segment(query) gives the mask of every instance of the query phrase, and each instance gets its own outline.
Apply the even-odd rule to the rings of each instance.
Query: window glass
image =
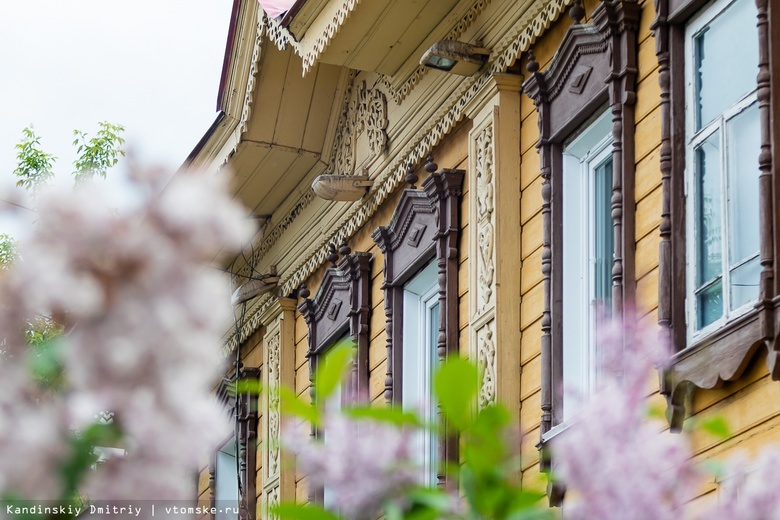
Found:
[[[701,129],[747,94],[756,89],[756,78],[758,67],[758,41],[756,29],[756,9],[753,0],[737,0],[695,36],[694,46],[696,115],[696,130]]]
[[[614,237],[613,222],[611,211],[612,183],[613,183],[612,170],[613,163],[611,155],[594,170],[594,201],[595,205],[594,212],[595,227],[594,268],[594,297],[606,313],[612,298],[612,268],[614,252]]]
[[[440,318],[440,309],[438,289],[438,268],[435,259],[404,286],[402,378],[402,405],[404,409],[418,411],[425,421],[435,424],[437,417],[437,407],[432,388],[432,374],[438,364],[438,354],[437,349]],[[433,486],[436,482],[437,458],[437,436],[429,431],[417,431],[412,438],[413,449],[425,472],[426,483]]]
[[[563,223],[563,307],[563,416],[564,422],[575,415],[581,403],[596,387],[598,378],[599,353],[596,340],[599,325],[611,308],[612,292],[612,272],[614,257],[614,226],[611,209],[613,176],[611,137],[611,113],[606,111],[589,124],[564,146],[562,203]]]
[[[720,150],[720,132],[715,132],[695,150],[697,186],[697,209],[696,234],[698,245],[697,257],[698,271],[697,284],[702,285],[720,276],[722,267],[722,236]]]
[[[735,311],[744,312],[747,305],[757,297],[759,276],[758,157],[760,150],[760,127],[758,105],[756,98],[756,78],[758,70],[758,45],[755,4],[750,0],[719,0],[702,11],[692,20],[687,29],[690,62],[688,83],[692,86],[693,106],[688,105],[688,146],[692,177],[690,198],[693,203],[689,230],[692,241],[689,251],[693,258],[689,260],[690,290],[693,294],[693,303],[688,305],[695,318],[691,321],[693,333],[730,319]],[[728,74],[724,76],[724,66],[730,63]],[[734,35],[739,35],[739,44],[735,43]]]
[[[220,448],[217,453],[216,462],[216,480],[215,497],[217,505],[216,520],[238,520],[239,500],[238,472],[236,450],[236,441],[234,437]]]

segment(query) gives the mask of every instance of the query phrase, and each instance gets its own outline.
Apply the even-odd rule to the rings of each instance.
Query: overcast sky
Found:
[[[16,145],[24,127],[31,124],[42,139],[43,148],[58,157],[55,170],[70,173],[75,154],[72,131],[77,128],[93,135],[100,120],[125,125],[126,147],[147,163],[161,164],[174,170],[181,164],[216,116],[216,99],[232,4],[229,0],[0,0],[0,176],[9,176],[15,166]]]

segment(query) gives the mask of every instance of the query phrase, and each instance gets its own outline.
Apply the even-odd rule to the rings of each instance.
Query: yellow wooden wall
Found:
[[[520,206],[521,250],[520,336],[515,344],[519,343],[521,368],[519,416],[522,433],[523,482],[536,485],[544,481],[539,473],[539,456],[535,446],[539,439],[541,371],[540,359],[541,319],[543,308],[543,291],[541,267],[542,228],[542,204],[539,156],[535,146],[538,138],[537,113],[530,99],[521,93],[520,161],[521,165],[521,199]],[[636,130],[635,149],[636,171],[635,193],[636,207],[636,278],[637,312],[644,323],[655,327],[657,318],[659,224],[661,212],[660,137],[660,92],[655,44],[650,28],[655,15],[652,2],[645,0],[640,21],[637,97],[635,109]],[[735,435],[725,443],[699,433],[692,437],[697,459],[729,456],[736,447],[755,448],[780,439],[780,405],[780,384],[771,382],[762,358],[754,360],[742,379],[716,390],[697,392],[691,409],[698,418],[719,414],[726,418]],[[367,251],[373,255],[371,270],[371,310],[369,332],[370,400],[378,406],[384,406],[383,392],[387,361],[382,267],[384,258],[370,235],[376,228],[389,222],[401,194],[400,187],[373,217],[348,242],[353,251]],[[461,212],[459,295],[460,352],[465,356],[469,353],[468,253],[469,171],[464,178]],[[468,169],[468,133],[472,125],[467,120],[453,131],[432,153],[440,167]],[[302,316],[296,312],[295,333],[295,391],[304,399],[309,400],[309,382],[307,326]],[[561,16],[534,45],[534,53],[543,70],[548,66],[571,22],[568,16]],[[711,482],[690,505],[697,509],[716,497],[716,484]],[[262,365],[260,342],[255,341],[246,353],[247,365]],[[323,266],[306,281],[311,294],[316,293],[327,266]],[[296,500],[306,502],[308,495],[305,476],[297,475]],[[208,499],[208,471],[200,474],[199,491],[201,499]],[[649,398],[663,406],[664,401],[657,391],[657,378],[648,389]],[[262,487],[260,446],[258,450],[258,492]],[[585,9],[588,14],[598,5],[598,0],[586,0]],[[428,174],[420,167],[417,173],[422,181]]]
[[[534,483],[539,481],[539,458],[535,446],[539,438],[540,410],[540,347],[543,292],[541,269],[542,224],[539,158],[535,145],[538,138],[537,115],[532,102],[524,95],[521,104],[521,224],[522,228],[521,351],[521,413],[523,469],[523,482]],[[652,2],[644,1],[640,23],[638,66],[639,70],[635,111],[636,129],[635,151],[636,169],[635,197],[636,203],[636,279],[637,311],[643,323],[657,327],[658,281],[658,251],[662,193],[659,155],[661,140],[660,88],[654,38],[650,29],[655,14]],[[780,442],[780,384],[772,382],[765,365],[764,356],[760,355],[737,382],[725,384],[717,390],[699,390],[694,394],[691,409],[696,418],[708,418],[717,415],[724,417],[731,428],[732,437],[725,442],[707,434],[695,432],[691,439],[696,460],[729,458],[737,448],[744,448],[753,454],[765,444]],[[534,46],[534,52],[543,70],[549,63],[571,21],[563,17],[550,28]],[[717,500],[717,484],[711,481],[690,504],[691,509],[704,508],[709,501]],[[657,390],[657,378],[653,378],[648,397],[655,403],[664,407],[664,400]],[[589,14],[598,3],[587,0],[585,7]]]
[[[371,402],[378,406],[385,406],[383,393],[387,366],[386,353],[386,340],[383,284],[383,256],[370,235],[380,226],[388,224],[402,193],[402,187],[394,193],[368,222],[350,238],[348,244],[353,251],[365,251],[372,254],[370,293],[372,307],[369,322],[369,389]],[[467,269],[468,251],[468,171],[463,182],[464,191],[461,204],[461,231],[459,245],[459,304],[460,350],[463,355],[468,355],[468,273]],[[468,132],[472,126],[466,122],[453,131],[432,153],[440,168],[456,168],[466,170],[468,161]],[[296,312],[295,340],[296,344],[296,392],[304,399],[309,400],[309,369],[306,357],[308,347],[307,326],[302,316]],[[307,288],[315,295],[328,264],[323,266],[307,280]],[[299,502],[306,502],[308,495],[305,476],[298,475],[296,497]],[[420,167],[417,172],[421,182],[429,175]]]

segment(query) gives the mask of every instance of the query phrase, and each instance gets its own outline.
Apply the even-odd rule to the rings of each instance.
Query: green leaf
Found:
[[[725,440],[731,436],[730,429],[726,420],[721,415],[717,415],[699,421],[698,426],[700,428],[704,431],[720,439]]]
[[[314,382],[315,388],[315,397],[318,403],[324,403],[342,382],[351,363],[354,348],[351,339],[338,342],[318,364]]]
[[[290,415],[302,418],[316,425],[320,425],[320,416],[319,412],[315,407],[298,397],[292,389],[283,386],[278,388],[280,397],[280,406],[282,414]]]
[[[478,371],[476,366],[461,358],[454,357],[445,361],[434,377],[434,388],[444,415],[455,428],[465,428],[471,421],[471,411],[474,405],[478,389]]]
[[[417,415],[411,412],[401,410],[400,408],[390,408],[384,407],[380,408],[368,406],[354,406],[343,410],[344,414],[355,419],[368,419],[376,421],[384,422],[399,426],[409,426],[422,427],[423,423]]]
[[[236,393],[241,394],[245,394],[258,395],[262,394],[264,389],[262,384],[263,383],[255,379],[241,379],[235,383]]]
[[[287,503],[271,508],[271,512],[283,519],[300,520],[339,520],[339,517],[321,507],[313,505],[301,505]]]
[[[452,509],[452,497],[442,490],[429,488],[418,488],[409,492],[408,498],[414,502],[431,508],[440,511],[446,511]]]

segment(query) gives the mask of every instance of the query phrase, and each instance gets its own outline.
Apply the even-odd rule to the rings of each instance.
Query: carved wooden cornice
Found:
[[[349,334],[355,345],[356,353],[351,371],[347,398],[352,399],[364,396],[368,391],[368,323],[371,306],[370,299],[370,266],[372,255],[366,252],[358,252],[350,253],[347,248],[346,254],[337,265],[328,269],[314,298],[308,298],[307,292],[302,294],[305,299],[297,306],[308,326],[308,334],[310,379],[312,383],[320,356],[345,334]]]
[[[338,33],[344,23],[358,4],[360,0],[341,0],[340,5],[322,31],[314,38],[312,42],[304,44],[295,40],[291,33],[280,25],[276,20],[270,19],[263,11],[262,16],[262,22],[268,29],[268,35],[272,42],[281,50],[291,47],[301,57],[303,65],[303,74],[305,75],[329,44],[334,36]]]
[[[505,72],[523,52],[527,51],[530,47],[559,16],[572,0],[549,0],[536,3],[529,8],[495,47],[488,68],[481,74],[465,79],[446,99],[427,122],[417,130],[412,138],[397,150],[391,150],[394,159],[376,175],[374,185],[368,195],[358,203],[354,204],[336,220],[330,233],[314,243],[291,268],[280,274],[280,294],[291,295],[300,285],[307,278],[325,262],[325,247],[329,242],[340,243],[349,238],[372,217],[385,201],[402,184],[408,164],[418,164],[465,116],[470,102],[475,99],[496,74]],[[249,308],[241,331],[242,337],[246,337],[255,331],[260,324],[259,316],[273,301],[273,296],[267,295]],[[232,331],[226,340],[223,353],[227,354],[235,348],[235,336]],[[308,190],[294,207],[306,206],[313,198]],[[270,245],[260,258],[264,257],[272,249]],[[279,237],[289,225],[278,231]],[[278,234],[271,230],[271,236]]]

